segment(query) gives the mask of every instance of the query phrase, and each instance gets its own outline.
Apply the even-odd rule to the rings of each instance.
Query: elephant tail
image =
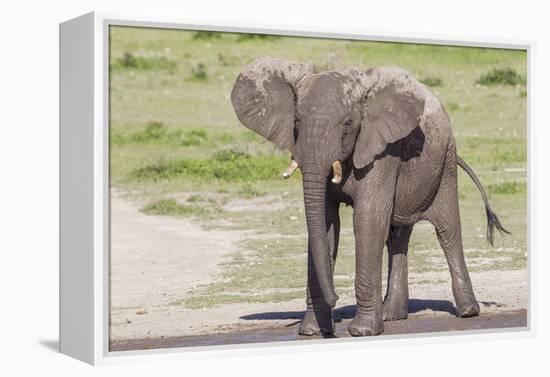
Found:
[[[497,216],[491,208],[489,204],[488,198],[485,190],[474,171],[472,169],[461,157],[457,156],[457,163],[471,178],[474,182],[481,194],[484,202],[486,212],[487,220],[487,239],[491,245],[493,245],[494,237],[494,227],[502,234],[503,233],[510,234],[510,232],[503,227],[500,222]]]

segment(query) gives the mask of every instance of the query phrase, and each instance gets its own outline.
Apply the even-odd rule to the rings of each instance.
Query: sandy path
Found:
[[[165,321],[172,323],[179,323],[186,318],[177,318],[177,307],[168,303],[184,296],[186,291],[198,284],[211,281],[218,270],[218,266],[223,256],[235,250],[235,244],[239,239],[237,234],[232,232],[205,231],[199,226],[188,220],[159,216],[147,216],[140,212],[137,206],[124,198],[114,189],[111,194],[111,268],[110,272],[111,286],[111,333],[113,338],[140,336],[165,333]]]

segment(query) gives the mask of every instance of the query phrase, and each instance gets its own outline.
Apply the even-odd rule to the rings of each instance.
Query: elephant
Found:
[[[334,332],[333,310],[338,299],[334,288],[333,275],[338,249],[340,229],[339,207],[342,203],[353,206],[353,225],[355,240],[355,291],[357,310],[347,330],[353,336],[377,335],[383,332],[385,320],[406,319],[408,304],[407,255],[409,239],[415,222],[426,220],[433,224],[451,273],[453,294],[459,318],[479,315],[480,308],[474,294],[464,257],[458,199],[457,166],[463,168],[470,176],[482,194],[487,216],[487,238],[492,245],[495,226],[501,232],[507,232],[489,205],[486,193],[474,172],[458,155],[449,117],[442,104],[430,90],[405,70],[397,67],[378,67],[365,70],[355,68],[315,73],[311,64],[266,57],[256,59],[241,70],[232,89],[231,100],[237,118],[242,124],[292,154],[291,164],[283,176],[289,177],[298,167],[302,172],[304,205],[308,237],[308,265],[306,311],[299,328],[300,335],[328,335]],[[389,257],[387,294],[382,298],[382,271],[383,249],[386,244]]]

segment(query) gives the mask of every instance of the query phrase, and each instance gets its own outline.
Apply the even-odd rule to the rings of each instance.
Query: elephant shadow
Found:
[[[410,314],[419,312],[423,310],[430,310],[436,312],[445,312],[454,315],[457,313],[455,306],[450,301],[444,300],[435,300],[409,299],[408,312]],[[240,317],[240,319],[247,320],[301,320],[306,312],[302,311],[281,311],[279,312],[264,312],[245,315]],[[356,305],[347,305],[334,310],[334,322],[338,323],[344,320],[351,319],[355,316],[356,310]],[[299,322],[295,322],[286,326],[291,327]]]

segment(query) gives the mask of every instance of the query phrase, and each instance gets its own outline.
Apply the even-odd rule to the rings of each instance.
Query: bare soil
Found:
[[[110,261],[110,294],[111,312],[110,321],[112,338],[127,338],[149,336],[157,336],[178,333],[181,327],[190,328],[200,322],[200,316],[190,318],[182,314],[177,306],[169,304],[182,297],[190,289],[199,284],[210,281],[218,271],[222,256],[235,251],[235,243],[239,238],[239,234],[231,232],[205,231],[198,225],[189,220],[160,216],[152,216],[141,213],[136,205],[122,197],[118,191],[111,190],[111,238]]]
[[[195,336],[201,336],[210,344],[235,343],[235,335],[222,336],[222,334],[250,333],[252,341],[270,341],[290,337],[288,332],[280,333],[272,329],[286,329],[296,335],[296,324],[303,314],[305,299],[279,303],[262,303],[230,304],[212,308],[188,309],[172,302],[184,298],[189,289],[200,284],[212,282],[223,267],[224,257],[237,250],[237,242],[251,235],[247,231],[235,231],[203,230],[196,220],[146,215],[140,212],[137,205],[127,200],[116,190],[111,191],[111,253],[110,268],[111,290],[110,333],[112,349],[149,348],[164,347],[167,343],[162,339],[170,339],[177,346],[202,344]],[[440,327],[444,329],[459,327],[486,328],[488,323],[507,323],[496,319],[509,314],[512,326],[525,322],[525,310],[528,306],[527,270],[473,272],[471,276],[476,295],[481,305],[482,314],[479,318],[486,326],[475,325],[475,321],[458,322],[460,326],[454,324],[456,319],[448,272],[410,274],[410,292],[409,319],[400,323],[410,323],[412,328],[398,327],[395,331],[399,333],[414,332],[420,328],[429,331],[425,320],[442,321]],[[352,316],[354,297],[343,297],[338,303],[336,315],[343,323]],[[261,329],[262,333],[261,339],[256,336]],[[388,328],[395,328],[396,324],[390,324]],[[448,326],[441,325],[447,320]]]
[[[114,341],[111,345],[111,351],[123,351],[127,350],[202,346],[253,343],[303,340],[322,340],[322,336],[305,337],[297,335],[298,321],[290,325],[262,328],[246,328],[235,331],[211,334],[160,338],[152,338],[121,340]],[[527,330],[527,312],[523,310],[500,313],[486,313],[479,316],[470,318],[442,317],[433,317],[429,315],[416,316],[410,319],[384,323],[385,332],[376,338],[382,338],[393,335],[448,332],[453,330],[453,335],[458,335],[462,331],[476,332],[480,330],[487,331],[502,329]],[[337,310],[336,323],[336,331],[334,335],[324,338],[345,338],[350,337],[347,331],[347,327],[354,313],[352,309]],[[366,340],[374,338],[362,338]]]

